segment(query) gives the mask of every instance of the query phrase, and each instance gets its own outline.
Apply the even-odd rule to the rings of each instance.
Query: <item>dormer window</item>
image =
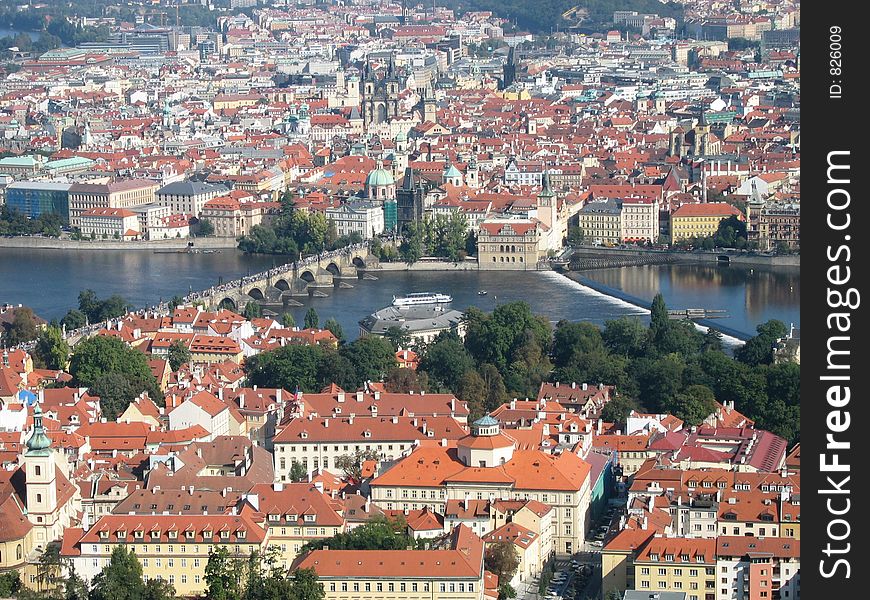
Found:
[[[659,559],[659,555],[656,553],[651,553],[650,556],[650,560],[653,561],[657,562]]]
[[[690,558],[688,554],[682,554],[681,557],[681,561],[686,562],[687,562],[691,559]]]
[[[303,439],[307,439],[308,437],[308,433],[307,431],[303,431],[300,433],[300,437]]]
[[[134,539],[142,539],[144,534],[143,535],[143,531],[139,530],[138,531],[134,531]]]
[[[206,539],[210,539],[213,537],[212,532],[208,529],[207,529],[203,531],[203,538]]]
[[[151,539],[159,539],[160,537],[160,531],[158,530],[154,530],[150,532]]]
[[[363,432],[363,434],[365,438],[370,438],[371,436],[371,431],[367,430]]]
[[[189,540],[194,538],[195,536],[195,531],[191,530],[187,530],[185,533],[186,538],[189,539]]]
[[[101,539],[108,539],[109,535],[109,533],[107,530],[103,530],[99,532],[99,535]]]
[[[168,538],[171,539],[177,539],[177,531],[176,531],[173,530],[168,532]]]
[[[270,514],[269,517],[269,521],[274,522],[278,522],[280,519],[280,515],[274,514]]]
[[[316,515],[312,514],[305,514],[304,517],[305,522],[315,522],[316,518]]]
[[[223,530],[222,532],[221,530],[220,537],[223,539],[228,539],[230,536],[230,532],[227,530]]]
[[[236,532],[236,535],[238,539],[245,539],[246,537],[246,530],[240,530]]]
[[[665,556],[665,560],[669,562],[672,562],[674,559],[674,555],[672,554],[666,554]]]
[[[124,530],[119,530],[116,535],[118,539],[126,539],[127,535],[126,531]]]

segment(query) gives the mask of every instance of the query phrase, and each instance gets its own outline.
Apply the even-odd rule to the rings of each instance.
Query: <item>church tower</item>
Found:
[[[476,156],[472,154],[467,166],[465,176],[465,183],[469,188],[476,189],[480,187],[480,180],[479,165],[478,167]]]
[[[538,219],[552,230],[555,226],[558,219],[557,208],[557,197],[551,188],[550,182],[549,171],[544,171],[542,178],[542,189],[537,198],[538,202]]]
[[[58,490],[69,493],[72,485],[67,479],[68,473],[68,464],[66,460],[59,460],[51,446],[51,441],[44,431],[42,410],[37,402],[34,406],[33,417],[33,433],[27,441],[23,460],[26,479],[26,502],[28,518],[34,526],[37,545],[47,543],[59,538],[65,526],[69,526],[69,518],[61,519],[60,515],[66,513],[59,505]],[[63,503],[69,502],[70,498],[64,498]],[[63,479],[58,479],[58,471]]]

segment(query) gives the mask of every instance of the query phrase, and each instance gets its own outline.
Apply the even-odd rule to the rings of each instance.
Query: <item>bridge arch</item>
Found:
[[[290,287],[289,283],[284,279],[279,279],[275,282],[274,287],[282,291],[287,291],[291,288]]]
[[[309,284],[314,283],[316,279],[315,275],[308,269],[300,274],[301,279]]]
[[[340,268],[336,264],[335,262],[331,262],[326,266],[326,270],[330,273],[335,277],[341,276],[340,275]]]
[[[235,311],[239,308],[236,303],[232,298],[228,297],[224,297],[218,304],[218,309],[226,309]]]
[[[263,292],[259,288],[255,287],[248,291],[248,296],[256,300],[264,300],[265,296]]]
[[[364,259],[361,257],[357,256],[355,257],[354,257],[352,262],[356,268],[362,269],[366,268],[366,264]]]

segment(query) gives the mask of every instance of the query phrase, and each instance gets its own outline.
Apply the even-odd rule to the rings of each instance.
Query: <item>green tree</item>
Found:
[[[33,351],[34,362],[41,368],[56,370],[65,370],[69,358],[70,350],[69,346],[63,338],[62,331],[56,327],[46,327],[41,330],[38,335],[36,344]]]
[[[285,389],[292,390],[298,387],[305,392],[319,392],[317,375],[319,364],[323,355],[323,350],[317,346],[289,345],[271,351],[258,354],[247,358],[244,367],[249,385],[257,385],[261,387]]]
[[[498,590],[498,600],[506,600],[516,598],[517,594],[515,590],[509,583],[505,582],[500,584]]]
[[[418,391],[425,390],[425,386],[420,382],[420,374],[413,369],[397,366],[390,370],[387,374],[384,380],[385,387],[388,392],[395,393],[407,393],[410,391]]]
[[[288,312],[282,313],[282,323],[283,327],[288,328],[292,328],[296,327],[296,323],[294,318],[292,314]]]
[[[357,450],[352,454],[347,454],[336,457],[335,462],[335,467],[341,470],[345,477],[356,482],[362,481],[363,463],[369,460],[380,461],[380,453],[376,450],[370,448],[365,450]]]
[[[16,569],[0,574],[0,597],[9,598],[17,594],[22,587],[22,584],[19,573]]]
[[[484,557],[484,568],[498,577],[499,582],[509,582],[513,577],[520,563],[520,557],[512,541],[504,540],[491,544],[487,544]]]
[[[94,578],[90,596],[91,600],[169,600],[175,597],[174,589],[166,582],[150,581],[146,584],[142,577],[142,567],[133,551],[128,551],[124,545],[117,545],[111,555],[110,562]]]
[[[488,391],[486,383],[482,377],[473,369],[469,369],[459,378],[456,391],[456,396],[467,402],[469,410],[468,422],[472,422],[483,416],[487,411],[487,399]]]
[[[292,482],[299,482],[303,481],[307,478],[308,474],[305,468],[301,462],[293,461],[290,468],[289,477]]]
[[[315,539],[306,543],[300,550],[300,554],[326,547],[338,550],[404,550],[415,545],[412,537],[407,534],[407,526],[403,519],[397,519],[391,520],[385,517],[379,516],[370,519],[364,524],[344,533],[340,533],[330,538]]]
[[[666,402],[663,408],[668,412],[681,419],[689,426],[698,426],[715,411],[715,400],[712,390],[706,386],[695,384],[678,393],[670,400]]]
[[[569,245],[574,246],[579,246],[583,244],[585,237],[584,231],[581,227],[577,226],[573,226],[568,229],[567,241]]]
[[[146,355],[138,350],[131,348],[118,338],[107,336],[93,336],[76,345],[69,367],[75,385],[85,386],[93,389],[96,395],[105,394],[111,398],[108,412],[104,403],[102,406],[105,416],[112,419],[125,410],[130,401],[144,391],[148,393],[150,398],[159,403],[163,399],[156,380],[149,367]],[[122,384],[121,377],[126,383]]]
[[[788,331],[784,323],[777,320],[770,320],[765,323],[760,325],[756,329],[757,335],[751,338],[740,348],[735,353],[735,358],[748,365],[753,365],[770,364],[773,360],[773,349],[778,339],[785,337]]]
[[[207,237],[215,235],[215,230],[214,226],[210,220],[206,219],[199,219],[198,227],[197,232],[200,237]]]
[[[168,303],[168,307],[170,311],[174,311],[178,306],[184,305],[184,300],[182,296],[178,295],[174,295]]]
[[[572,363],[581,354],[603,350],[604,346],[601,330],[593,324],[586,322],[571,322],[563,320],[557,324],[553,337],[553,351],[554,363],[556,367],[562,367]]]
[[[33,310],[27,307],[18,307],[15,311],[11,325],[8,328],[6,334],[6,344],[12,346],[37,339],[37,326]]]
[[[87,317],[82,311],[75,309],[70,309],[67,313],[61,320],[61,324],[65,327],[67,331],[78,329],[85,326],[87,322]]]
[[[452,391],[457,390],[459,386],[459,381],[466,372],[474,368],[474,361],[468,353],[461,342],[451,339],[446,339],[430,345],[427,350],[419,365],[419,370],[426,372],[430,377],[444,385]]]
[[[396,352],[400,349],[408,349],[411,345],[411,337],[407,329],[403,327],[395,325],[392,325],[384,332],[383,337],[388,340]]]
[[[190,362],[192,355],[189,349],[182,340],[174,340],[171,344],[168,350],[168,359],[170,368],[173,372],[178,371],[182,365]]]
[[[638,318],[622,317],[616,320],[607,321],[601,335],[605,346],[610,352],[627,357],[634,357],[643,353],[646,336],[646,329]]]
[[[243,313],[243,315],[246,320],[249,320],[263,317],[262,308],[258,302],[251,300],[246,303]]]
[[[317,312],[314,307],[310,307],[305,315],[304,322],[304,329],[319,329],[319,317]]]
[[[380,381],[396,364],[395,352],[389,342],[378,336],[362,336],[351,343],[341,347],[340,354],[350,361],[356,371],[357,377],[356,385],[360,385],[366,381]]]
[[[329,331],[333,333],[337,339],[341,342],[345,341],[343,329],[338,321],[334,317],[330,317],[324,324],[324,329]]]
[[[638,409],[637,402],[626,396],[620,395],[612,399],[604,405],[601,415],[601,419],[607,422],[615,423],[623,429],[628,417],[632,410]]]
[[[704,335],[701,350],[704,351],[723,351],[723,335],[717,330],[712,328],[708,328]]]
[[[409,266],[419,261],[425,254],[425,236],[423,228],[419,223],[413,222],[406,226],[404,238],[399,247],[399,255]]]
[[[231,557],[226,546],[216,546],[209,554],[204,574],[204,581],[206,585],[206,599],[211,600],[242,600],[242,574],[239,562]]]
[[[335,350],[324,350],[319,362],[317,370],[317,380],[319,388],[322,389],[334,383],[345,389],[355,389],[361,382],[355,366],[347,357]]]

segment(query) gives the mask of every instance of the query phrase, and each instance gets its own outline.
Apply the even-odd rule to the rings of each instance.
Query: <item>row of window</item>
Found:
[[[330,582],[328,591],[335,592],[339,591],[344,592],[354,591],[352,592],[385,592],[430,592],[430,582],[425,582],[420,583],[414,582],[385,582],[374,582],[376,583],[366,582],[362,583],[358,582]],[[473,582],[442,582],[438,584],[440,593],[454,593],[475,592],[475,585]]]

